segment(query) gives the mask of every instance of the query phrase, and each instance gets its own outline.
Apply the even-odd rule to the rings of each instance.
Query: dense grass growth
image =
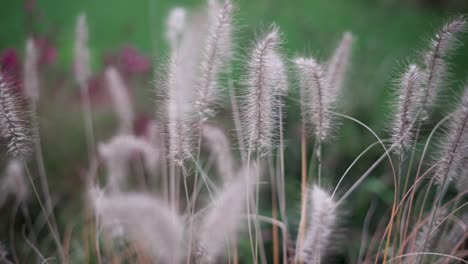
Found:
[[[207,264],[229,259],[243,263],[279,263],[287,246],[289,261],[320,263],[325,258],[341,263],[393,261],[405,263],[406,253],[445,250],[434,238],[450,240],[457,222],[466,220],[466,193],[453,178],[466,177],[466,168],[451,172],[452,163],[461,168],[467,157],[464,126],[468,93],[462,96],[468,69],[468,44],[468,34],[462,34],[465,19],[435,36],[434,32],[456,14],[430,9],[410,7],[385,2],[325,0],[314,1],[238,0],[233,3],[234,9],[221,5],[205,9],[205,2],[196,0],[181,2],[156,0],[142,1],[66,1],[40,0],[36,1],[7,1],[0,11],[0,49],[3,63],[20,67],[10,77],[8,68],[3,69],[7,78],[0,80],[0,89],[29,87],[23,65],[29,55],[25,51],[26,39],[33,37],[45,47],[38,52],[50,51],[50,61],[38,64],[40,100],[28,98],[17,105],[8,92],[0,95],[0,106],[6,150],[2,164],[6,175],[19,175],[22,167],[26,168],[24,181],[32,180],[39,193],[30,192],[26,202],[16,204],[11,197],[0,209],[0,242],[6,245],[11,259],[20,263],[50,256],[71,263],[136,263],[176,263],[192,260]],[[178,5],[194,14],[178,40],[168,43],[166,35],[168,14]],[[331,61],[343,36],[351,38],[349,65],[343,72],[330,70]],[[425,106],[411,96],[438,79],[438,74],[444,77],[436,105]],[[23,152],[15,141],[16,123],[31,118],[31,150]],[[414,147],[395,152],[406,132],[398,127],[414,127]],[[230,237],[228,250],[224,249],[226,237],[212,233],[214,228],[235,234],[239,223],[247,219],[243,233]],[[222,10],[227,14],[217,30],[210,30],[213,22],[212,10]],[[413,201],[397,208],[405,193],[411,194],[410,186],[419,186]],[[457,218],[435,235],[430,231],[446,220],[445,216],[453,213]],[[126,239],[112,245],[106,242],[121,231]],[[439,54],[437,43],[445,31],[450,33]],[[330,84],[329,80],[337,76],[345,80],[343,86]],[[432,261],[437,258],[415,256],[410,262]],[[126,220],[120,230],[114,230],[114,219]],[[350,165],[368,146],[369,150],[356,164]],[[430,119],[421,119],[427,107],[432,110]],[[349,173],[334,191],[340,178],[349,167]],[[55,208],[51,218],[44,217],[50,206]],[[11,118],[11,113],[24,111],[24,116]],[[272,228],[278,219],[285,230]],[[77,14],[81,15],[84,26],[77,26]],[[443,53],[453,47],[456,56]],[[40,256],[32,250],[31,244],[44,254]],[[433,176],[429,166],[434,164],[437,169]],[[429,178],[416,181],[422,173]],[[461,246],[457,256],[464,257]],[[284,233],[290,239],[283,244]],[[13,164],[8,155],[16,157]],[[132,175],[125,184],[127,173]]]

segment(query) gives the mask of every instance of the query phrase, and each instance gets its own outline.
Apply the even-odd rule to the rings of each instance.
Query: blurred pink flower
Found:
[[[106,85],[106,81],[102,73],[100,73],[95,75],[91,76],[87,83],[87,87],[86,88],[92,105],[97,107],[108,104],[110,101],[107,95]],[[80,87],[76,92],[74,99],[80,104],[83,99],[83,95]]]
[[[153,124],[153,120],[150,115],[146,114],[138,114],[134,120],[134,127],[133,129],[136,136],[145,138],[149,138],[150,129],[150,125]]]
[[[38,37],[36,38],[35,39],[35,43],[37,48],[39,52],[38,64],[43,66],[46,65],[51,65],[55,63],[57,59],[57,49],[55,45],[48,38],[44,37]]]
[[[24,11],[29,14],[33,13],[34,10],[36,5],[36,1],[34,0],[25,0],[24,5]]]
[[[106,83],[104,77],[100,74],[91,77],[88,82],[88,88],[87,86],[89,96],[91,101],[93,105],[98,105],[109,102],[106,92],[106,86],[105,88]]]
[[[107,65],[115,65],[120,71],[124,76],[129,76],[147,73],[151,70],[151,60],[145,55],[135,48],[131,46],[125,46],[118,52],[110,52],[104,56],[104,63]]]
[[[124,68],[123,70],[128,73],[144,73],[149,71],[151,66],[151,64],[150,60],[136,49],[130,46],[125,46],[121,51],[120,55],[121,63]]]
[[[21,61],[16,50],[12,48],[9,48],[2,51],[0,57],[0,65],[2,72],[3,76],[7,82],[11,83],[14,88],[18,93],[22,93],[22,84],[21,80],[22,66]]]

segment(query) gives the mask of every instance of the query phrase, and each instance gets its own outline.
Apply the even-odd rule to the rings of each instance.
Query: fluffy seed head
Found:
[[[447,210],[443,208],[439,208],[436,213],[434,210],[428,217],[425,221],[424,225],[421,228],[419,232],[415,241],[414,240],[415,246],[411,249],[415,252],[425,252],[434,250],[439,238],[442,234],[443,230],[442,226],[444,218],[448,215]],[[410,263],[420,263],[424,255],[420,255],[416,257],[415,262]]]
[[[212,154],[216,160],[216,165],[218,169],[219,176],[221,176],[225,182],[229,181],[232,177],[234,171],[233,158],[231,154],[231,149],[229,140],[226,134],[220,127],[213,125],[205,123],[202,128],[202,134],[208,145]]]
[[[345,32],[341,40],[327,64],[326,73],[327,85],[331,90],[330,95],[338,96],[341,92],[345,79],[348,68],[352,48],[353,40],[353,35],[349,32]]]
[[[284,76],[278,74],[283,66],[278,51],[280,43],[280,38],[278,28],[273,26],[271,30],[261,39],[256,42],[250,54],[247,64],[247,76],[246,85],[248,90],[245,96],[245,102],[243,108],[243,124],[244,138],[249,151],[259,156],[267,154],[270,152],[274,144],[276,127],[278,126],[278,117],[276,109],[279,103],[278,98],[284,91]]]
[[[166,110],[167,120],[166,125],[170,160],[177,163],[182,163],[190,154],[192,147],[194,137],[192,132],[194,127],[195,117],[193,113],[193,107],[191,99],[191,91],[187,91],[191,87],[188,82],[190,79],[184,78],[184,67],[182,59],[178,54],[173,53],[173,57],[171,57],[167,79],[167,89]]]
[[[105,233],[112,237],[122,237],[131,242],[137,243],[150,256],[152,256],[154,261],[160,263],[180,263],[184,254],[184,224],[180,216],[175,213],[162,201],[149,195],[140,193],[134,193],[107,195],[98,190],[90,190],[89,195],[90,201]]]
[[[321,263],[322,258],[326,253],[331,241],[332,236],[337,224],[337,204],[326,191],[315,185],[314,185],[310,194],[310,203],[311,205],[309,219],[309,225],[307,229],[304,241],[301,247],[298,247],[296,253],[296,262],[299,258],[304,263],[310,264]]]
[[[37,50],[35,46],[34,40],[30,38],[26,44],[26,51],[24,67],[24,82],[25,94],[27,98],[31,101],[36,103],[39,98],[39,83],[38,76],[37,61],[38,59]]]
[[[82,12],[77,18],[75,37],[74,49],[75,63],[74,67],[75,73],[75,77],[77,82],[81,87],[85,87],[89,78],[91,74],[90,65],[90,58],[88,46],[88,28],[86,20],[86,14]]]
[[[213,108],[219,98],[219,90],[218,83],[219,75],[226,63],[228,63],[232,53],[231,49],[232,35],[232,30],[233,6],[230,0],[225,0],[224,4],[220,8],[216,8],[218,5],[211,4],[213,11],[216,15],[213,20],[209,22],[209,32],[205,41],[205,46],[200,64],[200,75],[197,86],[197,92],[198,92],[195,104],[198,113],[202,121],[212,116],[214,112]]]
[[[24,110],[26,107],[18,95],[16,95],[12,88],[5,80],[2,74],[0,74],[0,136],[4,138],[7,142],[7,148],[9,155],[13,157],[24,158],[29,155],[31,151],[31,146],[32,136],[28,128],[28,120],[29,114]]]
[[[187,10],[181,6],[172,8],[166,21],[166,38],[170,45],[171,49],[175,49],[179,46],[182,36],[183,32],[186,28],[186,24]]]
[[[22,161],[15,159],[9,161],[2,179],[0,183],[0,207],[3,205],[8,195],[14,196],[16,201],[19,203],[26,201],[29,196],[29,186],[24,173],[23,169],[23,165]]]
[[[238,230],[242,221],[242,217],[246,209],[247,195],[255,189],[255,185],[260,175],[260,171],[258,166],[244,167],[238,174],[237,177],[224,187],[222,191],[217,196],[211,205],[209,210],[202,220],[199,230],[198,245],[198,256],[202,259],[201,263],[215,263],[216,259],[228,245],[227,242],[230,241]],[[213,232],[213,228],[216,228],[216,232]]]
[[[109,67],[105,72],[106,77],[108,90],[114,105],[116,111],[120,120],[120,131],[123,133],[131,133],[133,125],[133,110],[130,98],[126,87],[120,75],[117,70],[113,67]]]
[[[468,165],[467,167],[468,161],[468,156],[463,162],[464,166],[463,167],[462,172],[458,178],[456,182],[456,187],[459,193],[465,192],[468,187]]]
[[[146,168],[153,170],[159,159],[159,151],[144,140],[131,135],[119,135],[114,137],[108,142],[98,144],[98,154],[104,159],[108,173],[108,187],[111,192],[119,192],[122,188],[122,182],[128,172],[128,163],[132,156],[140,152],[143,156]]]
[[[301,101],[305,124],[307,124],[312,127],[314,134],[318,140],[323,141],[329,136],[332,125],[332,115],[330,111],[332,110],[333,99],[336,98],[335,93],[328,87],[325,72],[322,65],[312,58],[297,58],[295,61],[298,71],[300,80],[300,85],[302,101]]]
[[[401,78],[399,85],[398,96],[396,102],[396,110],[393,117],[392,130],[392,141],[399,151],[407,148],[412,144],[413,136],[413,129],[417,112],[420,108],[421,104],[421,82],[424,73],[421,71],[417,65],[411,64]]]
[[[191,154],[193,142],[197,136],[198,131],[194,129],[196,126],[197,116],[194,107],[194,103],[196,96],[196,91],[195,86],[199,79],[199,68],[204,48],[203,43],[209,31],[209,9],[204,12],[196,13],[189,17],[189,21],[181,37],[180,43],[176,49],[171,50],[170,57],[168,61],[163,79],[163,89],[159,91],[159,97],[163,98],[159,105],[158,114],[164,118],[163,129],[166,141],[165,144],[170,162],[181,163]]]
[[[467,29],[467,19],[463,16],[459,16],[450,21],[441,28],[430,42],[430,46],[428,50],[424,55],[425,77],[423,84],[423,96],[422,98],[423,118],[427,119],[429,115],[429,108],[435,104],[439,92],[442,87],[447,76],[447,60],[448,58],[458,46],[458,35],[466,31]]]
[[[438,165],[436,169],[434,177],[436,178],[438,184],[442,186],[446,185],[449,182],[456,179],[461,173],[463,166],[463,159],[467,156],[468,152],[468,87],[466,87],[462,100],[453,116],[449,125],[448,132],[441,145],[441,155],[439,156]]]

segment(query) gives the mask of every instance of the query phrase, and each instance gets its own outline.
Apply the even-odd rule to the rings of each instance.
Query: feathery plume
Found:
[[[295,61],[299,74],[302,97],[304,97],[302,101],[305,121],[306,124],[312,124],[313,132],[319,141],[324,141],[329,135],[332,124],[332,116],[331,112],[334,101],[332,100],[336,97],[333,91],[328,87],[325,72],[322,65],[312,58],[297,58]]]
[[[89,193],[91,203],[102,225],[103,230],[111,236],[122,236],[131,242],[138,243],[146,253],[154,258],[154,262],[171,263],[180,263],[184,254],[184,224],[182,218],[171,210],[163,201],[149,195],[140,193],[134,193],[106,195],[102,191],[93,189]]]
[[[202,134],[216,160],[216,164],[219,174],[223,179],[225,183],[229,181],[232,178],[234,169],[233,158],[231,152],[229,140],[225,133],[220,127],[210,124],[204,123],[202,129]]]
[[[108,143],[100,143],[98,146],[98,153],[105,161],[108,174],[108,187],[111,192],[117,192],[121,190],[122,186],[122,182],[128,172],[128,162],[134,154],[142,152],[146,168],[149,170],[155,168],[155,163],[157,163],[159,158],[159,151],[152,146],[148,142],[131,135],[119,135],[113,137]]]
[[[29,116],[24,110],[25,106],[19,96],[18,97],[5,80],[3,75],[0,73],[0,136],[7,140],[7,149],[10,156],[14,157],[23,158],[32,152],[30,145],[33,137],[28,129],[28,122],[26,118]]]
[[[273,26],[271,30],[261,39],[256,42],[247,63],[247,74],[246,83],[248,91],[245,96],[246,100],[243,110],[244,117],[243,122],[246,144],[250,152],[260,156],[267,154],[271,151],[275,138],[275,132],[278,125],[278,117],[276,109],[279,103],[278,96],[285,92],[283,87],[284,81],[280,81],[284,76],[277,76],[283,66],[282,62],[279,55],[280,35],[277,27]]]
[[[453,223],[447,231],[447,232],[440,235],[438,241],[434,244],[438,244],[434,248],[436,252],[445,252],[449,253],[455,249],[460,246],[460,242],[464,241],[466,235],[468,231],[468,213],[463,213],[458,217],[454,215],[451,216]]]
[[[439,208],[436,213],[433,211],[430,216],[426,219],[426,223],[422,226],[414,243],[415,252],[425,252],[434,250],[437,243],[444,227],[439,226],[444,222],[442,222],[447,215],[447,210],[443,208]],[[423,256],[420,255],[416,257],[416,261],[410,263],[420,263],[420,260]]]
[[[301,246],[296,249],[296,261],[300,259],[304,263],[312,264],[313,263],[320,263],[322,258],[326,253],[329,246],[332,235],[337,224],[337,205],[328,193],[316,185],[314,185],[311,191],[310,199],[311,206],[309,218],[309,226],[306,233],[304,241]]]
[[[226,184],[223,190],[216,197],[206,215],[202,218],[198,240],[198,255],[202,261],[200,263],[215,263],[216,259],[227,245],[227,241],[231,239],[240,226],[243,214],[246,209],[246,198],[248,192],[252,192],[255,188],[255,184],[260,176],[260,168],[256,165],[242,168],[236,177],[230,184]],[[216,232],[213,232],[213,227],[216,227]]]
[[[353,40],[353,35],[349,32],[345,32],[341,40],[327,64],[326,71],[327,86],[331,89],[330,95],[338,96],[341,92],[348,68],[352,48]]]
[[[33,39],[31,38],[27,40],[26,47],[25,59],[24,68],[24,82],[25,94],[28,99],[33,102],[37,103],[39,96],[39,86],[38,73],[37,64],[38,56],[36,47]]]
[[[459,106],[453,116],[449,125],[448,133],[443,141],[441,145],[442,146],[440,160],[436,169],[434,177],[441,186],[447,185],[449,181],[455,180],[460,175],[463,163],[463,159],[467,156],[468,140],[468,85],[465,89],[463,97]]]
[[[106,74],[107,84],[108,90],[111,96],[115,109],[118,114],[120,121],[120,131],[123,133],[131,133],[133,125],[133,117],[134,119],[132,104],[129,96],[128,91],[120,75],[117,70],[113,67],[109,67],[106,71],[105,76]]]
[[[412,131],[417,112],[420,108],[421,92],[421,80],[423,77],[423,73],[417,65],[411,64],[401,78],[399,85],[398,96],[396,102],[396,109],[394,117],[393,116],[394,121],[392,125],[392,141],[399,151],[407,148],[412,144],[413,136],[413,131]]]
[[[423,118],[427,119],[429,115],[429,108],[434,105],[438,94],[445,81],[448,66],[446,60],[454,51],[458,45],[458,34],[466,31],[466,25],[467,21],[465,16],[458,16],[446,24],[441,28],[430,42],[429,50],[424,55],[424,63],[426,74],[423,87],[422,107],[423,111]]]
[[[178,55],[180,54],[173,53],[169,63],[169,69],[167,79],[167,98],[166,102],[167,106],[167,129],[169,148],[169,156],[170,160],[180,164],[190,155],[193,143],[193,134],[192,134],[195,118],[193,112],[193,107],[191,103],[191,92],[185,93],[190,86],[189,82],[191,78],[184,78],[184,66],[183,58]]]
[[[219,75],[224,65],[229,61],[231,55],[232,27],[233,6],[230,0],[226,0],[221,8],[215,9],[217,14],[215,20],[210,22],[209,32],[205,42],[205,46],[200,65],[200,78],[197,87],[198,94],[195,103],[201,121],[202,121],[212,116],[214,111],[212,107],[215,104],[219,97],[218,81]],[[218,0],[214,0],[209,2],[213,6],[212,2],[216,2]]]
[[[466,190],[468,186],[468,157],[466,157],[462,164],[464,164],[463,169],[462,167],[462,172],[456,182],[456,185],[455,185],[458,191],[458,192],[462,193],[462,192],[466,191]]]
[[[9,161],[0,184],[0,207],[4,204],[8,196],[10,195],[14,196],[17,203],[25,202],[29,196],[29,186],[24,173],[23,168],[23,164],[20,160],[14,159]]]
[[[75,76],[77,83],[82,87],[86,87],[87,82],[91,74],[89,62],[90,58],[88,46],[88,28],[86,20],[86,13],[81,13],[77,18],[76,28],[75,35],[74,52],[75,60],[74,64]]]
[[[208,25],[209,9],[204,12],[196,13],[190,17],[186,27],[182,34],[180,43],[177,48],[172,50],[167,65],[166,75],[164,78],[164,88],[160,96],[164,99],[161,103],[162,109],[159,109],[164,118],[163,127],[164,134],[167,139],[167,151],[170,161],[181,164],[190,154],[192,149],[194,139],[197,136],[194,129],[197,116],[196,116],[194,107],[195,93],[194,85],[197,81],[199,77],[199,65],[204,46],[202,46],[204,38],[208,33]]]
[[[184,7],[175,7],[172,8],[166,21],[166,37],[169,44],[172,50],[177,49],[181,41],[182,35],[186,27],[186,23],[187,11]]]

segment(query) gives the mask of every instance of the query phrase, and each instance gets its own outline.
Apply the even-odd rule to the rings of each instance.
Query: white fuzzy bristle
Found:
[[[14,196],[17,203],[20,203],[26,201],[30,194],[29,189],[29,184],[27,180],[26,176],[23,170],[24,165],[22,161],[15,159],[8,161],[6,169],[0,183],[0,207],[2,206],[9,195]]]
[[[441,154],[439,157],[436,170],[434,176],[440,186],[444,186],[457,179],[458,176],[462,173],[463,163],[468,152],[468,87],[466,87],[461,101],[458,108],[454,114],[449,125],[448,131],[446,136],[443,140],[441,146]]]
[[[250,153],[260,156],[270,153],[273,147],[275,142],[278,123],[277,107],[279,103],[278,97],[285,92],[284,82],[284,75],[277,73],[282,73],[284,68],[279,54],[280,36],[277,26],[273,28],[262,38],[256,42],[250,54],[247,64],[247,72],[246,85],[248,89],[243,107],[243,119],[242,119],[245,144]]]
[[[326,85],[333,91],[329,94],[337,96],[340,95],[345,81],[346,74],[348,70],[349,60],[350,60],[353,41],[353,35],[349,32],[345,32],[341,40],[327,64],[326,71],[327,80],[328,84]]]
[[[160,263],[181,263],[185,251],[184,246],[184,226],[183,219],[175,213],[162,201],[156,198],[146,194],[134,193],[107,195],[101,191],[97,190],[90,190],[89,194],[89,198],[101,225],[104,231],[111,237],[119,236],[125,238],[130,242],[137,243],[145,252],[149,256],[153,257],[154,261]]]
[[[179,45],[184,31],[186,27],[186,23],[187,11],[184,7],[175,7],[172,8],[166,21],[166,38],[170,45],[171,49],[176,49]]]
[[[202,59],[200,63],[200,76],[197,83],[197,96],[195,100],[195,105],[201,120],[202,121],[212,116],[214,112],[214,107],[219,99],[219,94],[220,88],[218,85],[219,76],[224,66],[228,63],[231,56],[232,34],[233,27],[232,23],[233,11],[233,6],[230,0],[225,0],[224,4],[219,8],[215,8],[214,12],[217,15],[213,17],[213,21],[209,21],[209,31],[204,44],[204,50],[202,55]]]
[[[301,263],[314,264],[321,263],[322,258],[326,253],[332,241],[331,240],[336,227],[338,218],[337,213],[337,204],[328,193],[319,187],[314,185],[310,193],[310,202],[311,206],[309,215],[308,226],[303,243],[298,242],[298,246],[296,249],[296,261],[300,259]]]
[[[133,124],[133,117],[134,119],[133,109],[128,91],[120,75],[117,70],[113,67],[109,67],[106,71],[106,77],[108,90],[114,105],[116,111],[120,120],[120,131],[127,134],[132,132]]]
[[[322,65],[312,58],[297,58],[295,61],[299,74],[301,88],[302,104],[303,114],[305,119],[304,122],[312,126],[314,135],[318,140],[323,141],[328,138],[333,124],[331,111],[336,97],[335,92],[329,89],[324,69]]]
[[[223,178],[224,182],[228,182],[233,176],[234,168],[234,164],[233,158],[231,152],[231,146],[228,138],[226,134],[220,127],[213,125],[204,123],[202,129],[202,133],[203,137],[206,141],[210,149],[212,154],[216,161],[216,165],[218,169],[219,176]]]
[[[467,19],[463,16],[459,16],[450,21],[441,28],[430,42],[430,46],[427,52],[424,54],[425,78],[423,85],[422,105],[423,113],[422,117],[427,120],[430,108],[435,104],[438,95],[447,77],[448,64],[447,57],[452,54],[454,50],[458,47],[458,35],[467,30]]]
[[[38,59],[37,49],[35,45],[34,39],[28,39],[26,46],[26,52],[24,66],[24,88],[26,97],[31,101],[35,103],[39,100],[39,84],[37,63]]]
[[[98,144],[98,154],[104,159],[108,173],[108,187],[110,191],[117,192],[122,189],[122,185],[128,171],[128,163],[132,156],[138,153],[142,154],[145,162],[145,166],[149,169],[154,169],[159,159],[159,151],[144,140],[131,135],[119,135],[114,137],[108,142]]]
[[[242,221],[242,217],[245,212],[248,194],[248,192],[252,192],[255,188],[255,184],[259,178],[260,174],[259,166],[254,166],[242,168],[235,178],[221,190],[210,206],[209,210],[202,220],[200,228],[198,230],[199,234],[198,241],[198,253],[203,263],[215,263],[216,259],[228,245],[239,228]],[[217,232],[212,232],[214,227]]]
[[[393,116],[394,121],[392,124],[392,143],[396,146],[399,151],[406,149],[412,144],[413,138],[413,130],[417,113],[421,106],[421,82],[424,74],[417,65],[411,64],[401,78],[399,85],[398,96],[396,100],[396,109],[394,117]]]
[[[90,56],[88,46],[88,28],[86,18],[86,14],[82,12],[77,18],[75,33],[74,54],[74,63],[75,77],[77,82],[81,87],[85,87],[89,78],[91,74],[90,65]]]
[[[12,87],[5,81],[4,77],[0,73],[0,136],[7,140],[7,150],[10,156],[15,157],[24,158],[29,155],[31,151],[32,135],[28,127],[29,123],[28,118],[30,116],[25,110],[25,106],[18,95],[14,92]]]

